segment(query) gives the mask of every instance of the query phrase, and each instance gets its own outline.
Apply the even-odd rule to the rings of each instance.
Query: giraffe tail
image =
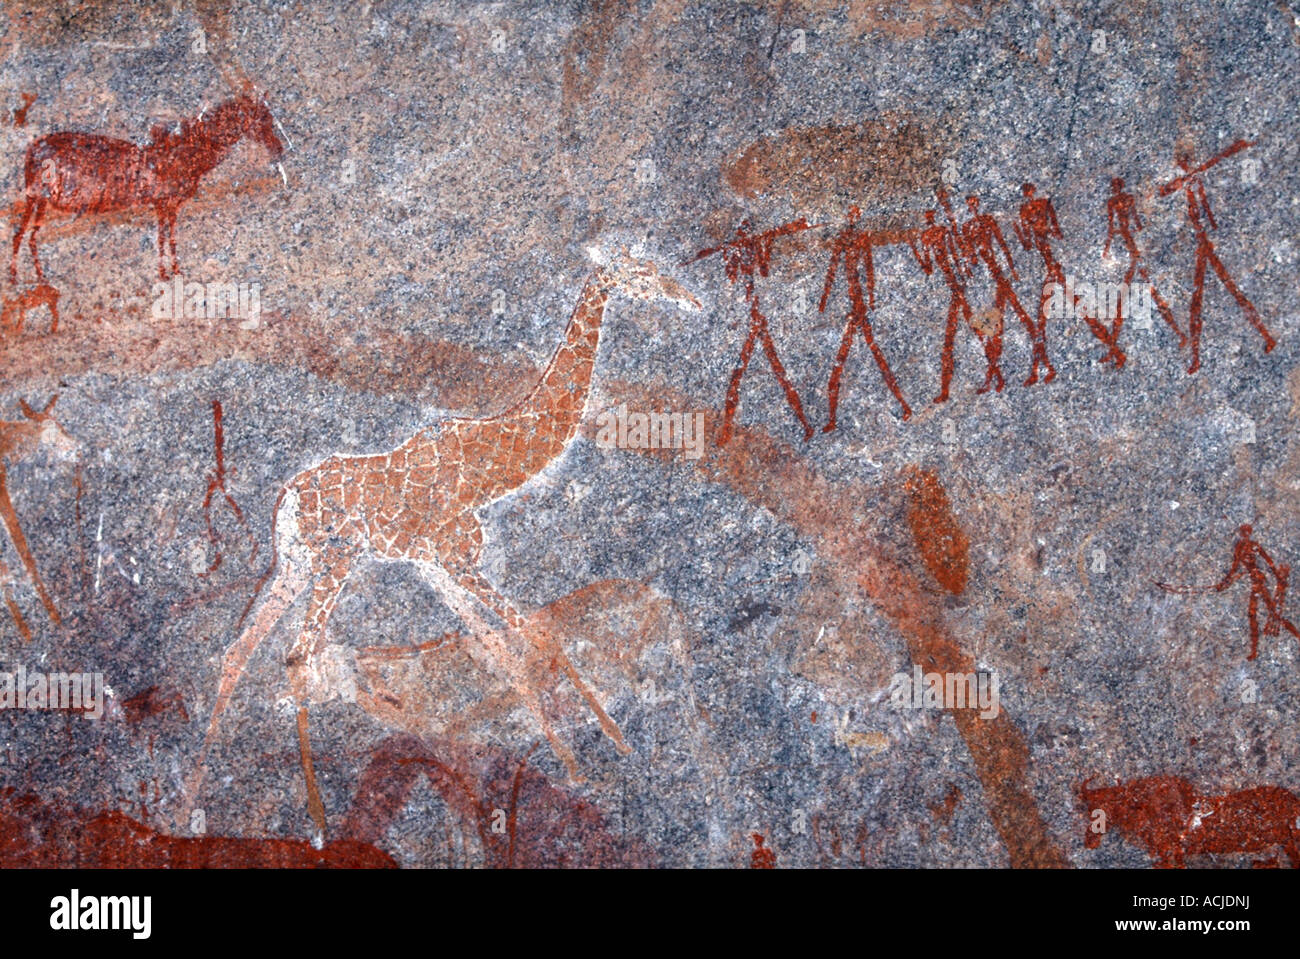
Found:
[[[280,564],[280,513],[289,489],[281,491],[273,512],[272,558],[236,625],[237,632],[241,628],[260,598],[261,604],[252,622],[225,652],[218,689],[196,767],[186,790],[188,806],[196,800],[202,785],[208,753],[216,738],[220,718],[230,703],[237,683],[253,654],[305,588],[308,580],[298,565],[293,563]],[[293,515],[287,519],[296,528],[296,497],[291,505]],[[278,570],[278,574],[267,589],[267,583]]]

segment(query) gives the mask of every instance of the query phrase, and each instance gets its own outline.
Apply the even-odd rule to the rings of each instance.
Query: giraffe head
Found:
[[[589,255],[600,266],[600,270],[609,290],[631,298],[647,301],[666,300],[685,310],[693,311],[701,309],[699,301],[687,290],[672,278],[661,273],[653,261],[635,257],[625,249],[616,254],[610,255],[603,254],[597,247],[588,248]]]

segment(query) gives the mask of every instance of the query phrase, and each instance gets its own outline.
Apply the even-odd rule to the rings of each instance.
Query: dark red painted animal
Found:
[[[235,144],[247,136],[264,146],[276,161],[284,149],[274,130],[274,120],[264,99],[246,92],[195,118],[182,121],[176,131],[157,124],[153,129],[151,142],[141,146],[125,140],[77,132],[56,132],[34,141],[27,150],[25,166],[25,203],[19,227],[14,236],[10,270],[10,283],[17,283],[17,262],[23,235],[29,231],[29,246],[38,279],[44,279],[37,252],[36,235],[49,209],[78,215],[103,213],[152,206],[158,215],[159,275],[166,280],[165,253],[170,242],[172,276],[180,271],[176,255],[175,221],[180,205],[196,194],[202,178],[218,165]]]
[[[1201,796],[1185,778],[1165,775],[1149,777],[1110,787],[1089,789],[1087,780],[1078,788],[1090,820],[1084,846],[1097,849],[1104,834],[1094,829],[1095,811],[1103,811],[1105,832],[1117,830],[1145,847],[1157,867],[1184,868],[1187,855],[1258,853],[1281,848],[1294,868],[1300,868],[1300,798],[1282,787],[1267,786],[1253,787],[1219,796]]]
[[[318,850],[306,841],[275,838],[183,837],[164,834],[116,810],[100,811],[48,801],[32,793],[20,794],[11,787],[0,790],[0,869],[55,868],[59,869],[304,868],[395,868],[394,860],[375,846],[349,839],[331,841]]]
[[[383,847],[390,828],[406,806],[419,779],[423,776],[445,804],[449,828],[459,828],[481,851],[473,864],[489,868],[645,868],[655,865],[655,852],[643,840],[615,829],[596,805],[552,784],[546,776],[528,763],[529,754],[518,758],[492,746],[450,742],[428,742],[403,734],[390,737],[377,746],[359,784],[342,833],[349,840],[370,847]]]

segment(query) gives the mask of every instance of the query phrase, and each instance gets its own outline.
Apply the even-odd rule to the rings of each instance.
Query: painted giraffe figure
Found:
[[[220,718],[250,657],[302,592],[311,592],[306,619],[287,659],[291,690],[298,705],[298,727],[312,819],[323,836],[323,810],[315,791],[306,732],[306,706],[322,688],[319,661],[324,650],[326,625],[350,574],[363,559],[411,562],[472,632],[471,651],[487,668],[508,682],[538,722],[556,754],[578,781],[577,760],[555,733],[527,673],[524,655],[504,641],[530,642],[553,658],[592,710],[605,733],[624,754],[630,751],[616,726],[554,640],[527,627],[525,617],[478,572],[484,537],[476,512],[523,485],[561,455],[576,436],[586,409],[605,307],[615,293],[643,300],[663,299],[689,310],[700,309],[697,299],[650,263],[623,254],[604,262],[587,281],[558,350],[530,395],[508,410],[487,418],[452,418],[425,428],[390,452],[371,455],[335,455],[298,474],[282,488],[273,515],[275,559],[265,578],[274,575],[249,626],[227,651],[212,715],[188,799],[194,801]],[[493,628],[483,612],[504,622],[505,629]]]

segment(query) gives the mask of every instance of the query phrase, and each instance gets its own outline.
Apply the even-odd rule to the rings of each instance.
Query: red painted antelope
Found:
[[[1091,821],[1085,836],[1085,847],[1097,849],[1105,832],[1114,829],[1146,848],[1156,867],[1184,868],[1187,855],[1250,853],[1266,852],[1280,847],[1294,868],[1300,868],[1300,798],[1282,787],[1266,786],[1253,787],[1218,796],[1199,795],[1192,784],[1181,777],[1166,775],[1141,778],[1124,784],[1092,789],[1086,780],[1078,789]]]
[[[265,99],[248,91],[192,119],[182,120],[175,131],[161,124],[153,126],[150,142],[142,146],[120,139],[78,132],[55,132],[34,141],[27,150],[25,165],[25,200],[20,224],[14,236],[10,270],[10,283],[17,283],[17,263],[23,236],[26,232],[37,277],[44,281],[35,238],[49,209],[79,216],[153,206],[158,216],[159,276],[167,280],[166,257],[169,244],[172,276],[179,272],[176,250],[175,223],[180,205],[195,195],[203,177],[216,167],[236,143],[247,136],[262,144],[277,162],[283,150]]]

